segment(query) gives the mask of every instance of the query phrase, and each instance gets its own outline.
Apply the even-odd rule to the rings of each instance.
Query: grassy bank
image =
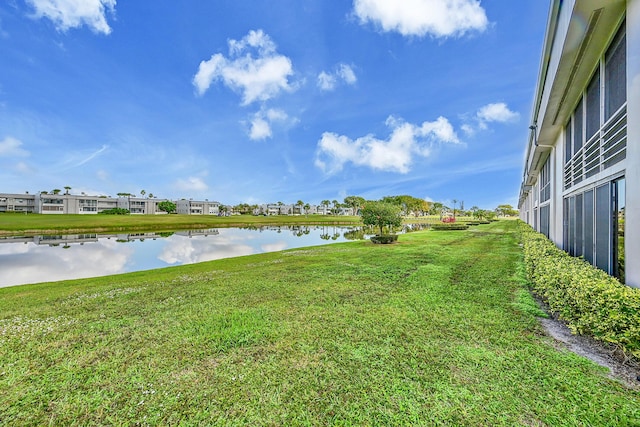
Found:
[[[296,225],[315,224],[344,225],[361,224],[360,216],[327,216],[323,215],[277,216],[255,216],[249,215],[222,217],[206,215],[69,215],[10,214],[2,213],[0,217],[0,235],[6,235],[19,233],[26,234],[44,234],[73,233],[90,231],[95,232],[104,232],[128,230],[163,231],[171,231],[179,229],[184,229],[273,225]]]
[[[103,278],[0,289],[0,425],[222,424],[227,425],[489,425],[497,426],[636,425],[640,422],[640,394],[606,378],[603,369],[571,353],[555,349],[530,312],[535,308],[524,286],[522,256],[516,237],[517,222],[504,221],[459,232],[417,232],[400,236],[398,245],[381,246],[361,241],[231,259]]]

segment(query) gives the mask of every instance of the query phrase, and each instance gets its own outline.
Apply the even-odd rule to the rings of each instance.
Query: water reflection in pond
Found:
[[[0,287],[29,283],[93,277],[186,264],[259,253],[366,238],[371,232],[360,227],[320,226],[282,226],[275,227],[226,228],[169,232],[148,232],[101,234],[83,234],[48,236],[22,236],[0,237]],[[410,230],[406,228],[400,232]]]

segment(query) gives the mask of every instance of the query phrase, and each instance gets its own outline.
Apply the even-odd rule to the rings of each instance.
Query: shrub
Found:
[[[466,224],[460,223],[450,223],[446,224],[434,224],[431,226],[432,230],[444,231],[449,230],[466,230],[470,227]]]
[[[99,212],[99,214],[112,215],[127,215],[131,213],[128,209],[120,208],[111,208],[113,209],[109,209]]]
[[[623,285],[619,281],[580,258],[571,257],[543,235],[534,231],[529,225],[521,222],[520,227],[524,252],[524,258],[527,275],[533,289],[538,295],[545,299],[551,310],[564,320],[574,333],[591,335],[596,339],[616,345],[625,352],[640,358],[640,290]]]
[[[371,237],[371,241],[376,244],[389,244],[393,243],[397,241],[398,237],[397,235],[379,235]]]

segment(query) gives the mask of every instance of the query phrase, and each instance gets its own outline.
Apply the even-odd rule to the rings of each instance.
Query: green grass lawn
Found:
[[[569,352],[556,350],[535,319],[533,302],[526,292],[515,221],[503,221],[459,232],[417,232],[400,236],[399,244],[382,246],[360,241],[250,256],[117,276],[0,289],[0,425],[314,425],[607,426],[640,425],[640,394],[607,378],[604,369]]]
[[[54,215],[30,214],[13,214],[1,213],[0,218],[0,235],[4,235],[20,233],[38,234],[91,231],[98,232],[132,230],[160,230],[173,231],[180,229],[275,225],[303,225],[308,224],[357,225],[361,224],[361,218],[357,216],[308,215],[291,216],[257,216],[249,215],[222,217],[207,215],[80,215],[76,214]]]

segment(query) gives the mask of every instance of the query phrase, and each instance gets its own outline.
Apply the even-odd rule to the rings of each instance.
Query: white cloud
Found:
[[[15,165],[14,170],[20,174],[25,175],[29,175],[34,174],[35,170],[27,164],[23,162],[19,162]]]
[[[371,22],[379,26],[386,32],[395,31],[405,36],[421,36],[430,35],[437,38],[460,36],[472,31],[484,31],[488,24],[487,15],[478,0],[354,0],[354,12],[362,23]]]
[[[237,240],[226,236],[218,236],[214,239],[209,239],[199,236],[189,239],[179,236],[174,235],[166,239],[166,244],[157,258],[171,265],[177,264],[181,265],[239,256],[248,255],[255,253],[254,249],[250,246],[236,241]]]
[[[263,109],[256,113],[255,113],[250,121],[251,124],[249,134],[250,139],[255,140],[263,140],[272,136],[272,125],[276,122],[285,123],[289,122],[294,124],[298,120],[291,120],[288,115],[284,111],[277,109]]]
[[[418,126],[390,116],[385,123],[391,130],[391,134],[387,140],[381,140],[369,135],[353,140],[345,136],[329,132],[325,132],[318,144],[315,163],[317,167],[330,174],[340,171],[346,163],[351,163],[357,166],[365,166],[375,170],[405,173],[410,171],[414,156],[428,157],[431,153],[433,146],[440,143],[456,143],[460,142],[450,122],[445,117],[439,117],[435,122],[425,122]]]
[[[209,60],[200,62],[198,71],[192,81],[198,94],[203,95],[209,88],[212,82],[220,80],[231,89],[242,93],[242,105],[248,105],[256,101],[265,101],[275,97],[282,91],[289,91],[293,90],[287,78],[293,74],[292,63],[288,57],[276,53],[276,46],[268,35],[261,30],[257,31],[250,31],[241,41],[229,40],[229,59],[220,53],[214,54]]]
[[[19,140],[15,138],[11,137],[4,137],[6,138],[0,141],[0,157],[26,157],[30,155],[28,151],[20,147],[24,144]]]
[[[268,138],[272,136],[272,133],[270,125],[264,118],[260,117],[255,117],[251,123],[251,127],[249,135],[250,139],[255,140],[259,140]]]
[[[490,103],[480,108],[475,114],[475,116],[469,117],[467,114],[465,118],[468,122],[462,125],[461,128],[466,135],[471,136],[475,135],[480,130],[488,130],[488,123],[505,123],[516,122],[520,119],[520,114],[509,109],[506,103],[498,102],[500,103]]]
[[[71,28],[77,28],[86,25],[93,31],[97,33],[109,34],[112,31],[107,22],[105,14],[107,10],[111,13],[115,13],[116,0],[26,0],[35,10],[35,17],[40,18],[45,17],[51,20],[59,31],[65,31]]]
[[[477,113],[477,118],[482,122],[501,122],[501,123],[517,121],[519,118],[519,113],[511,111],[505,103],[492,103],[482,107]]]
[[[174,183],[173,187],[178,190],[187,192],[188,191],[205,191],[208,189],[208,185],[199,177],[189,177],[185,179],[179,179]]]
[[[317,84],[319,88],[325,91],[330,91],[335,89],[340,80],[346,83],[346,84],[353,85],[357,82],[357,78],[351,66],[344,64],[338,64],[334,72],[330,73],[323,70],[317,77]]]

